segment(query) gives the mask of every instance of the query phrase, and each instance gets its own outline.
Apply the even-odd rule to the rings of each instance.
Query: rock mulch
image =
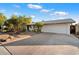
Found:
[[[0,39],[6,40],[6,42],[2,42],[2,44],[5,44],[13,42],[20,40],[22,40],[26,38],[30,38],[31,36],[30,35],[26,35],[22,34],[21,36],[21,34],[13,36],[8,34],[1,34],[0,37]]]

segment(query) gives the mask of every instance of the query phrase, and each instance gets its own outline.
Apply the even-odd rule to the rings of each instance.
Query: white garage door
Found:
[[[49,25],[44,25],[42,29],[42,32],[46,32],[57,33],[70,34],[70,24],[53,24]]]

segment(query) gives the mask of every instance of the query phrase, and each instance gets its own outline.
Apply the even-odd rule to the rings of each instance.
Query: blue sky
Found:
[[[31,16],[34,22],[39,21],[45,20],[43,21],[48,20],[52,20],[66,18],[71,18],[78,22],[79,22],[79,4],[77,3],[0,3],[0,12],[5,14],[8,18],[12,15],[14,14],[20,16],[18,15],[22,15]]]

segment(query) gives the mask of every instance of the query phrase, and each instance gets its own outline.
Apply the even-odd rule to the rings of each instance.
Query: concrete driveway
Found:
[[[79,39],[72,35],[68,35],[58,34],[44,33],[40,33],[42,34],[38,34],[34,35],[31,37],[27,39],[25,39],[18,41],[6,44],[5,45],[6,47],[12,54],[17,55],[40,55],[40,54],[44,55],[48,54],[46,55],[54,54],[58,54],[56,55],[61,54],[79,54]]]

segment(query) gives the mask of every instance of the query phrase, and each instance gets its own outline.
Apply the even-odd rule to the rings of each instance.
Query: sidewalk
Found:
[[[10,53],[2,46],[0,46],[0,55],[10,55]]]

